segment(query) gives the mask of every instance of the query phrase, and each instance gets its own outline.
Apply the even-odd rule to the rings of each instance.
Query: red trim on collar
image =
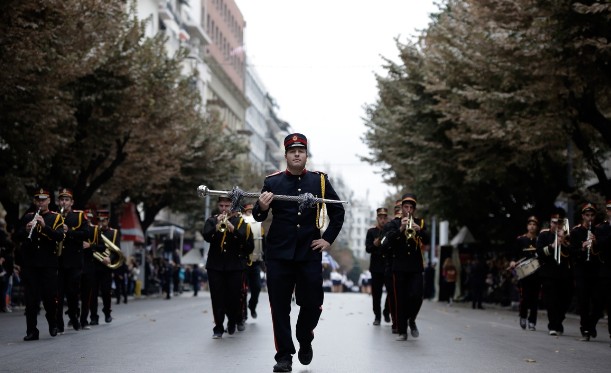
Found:
[[[298,175],[293,175],[288,169],[288,167],[285,171],[286,176],[287,175],[291,175],[296,176]],[[305,167],[300,175],[303,175],[307,173],[307,169]]]

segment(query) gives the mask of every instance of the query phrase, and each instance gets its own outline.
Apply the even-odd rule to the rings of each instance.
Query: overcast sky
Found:
[[[432,0],[405,1],[398,0],[235,0],[246,21],[245,47],[250,63],[254,65],[266,89],[279,105],[278,113],[280,118],[290,123],[293,129],[306,135],[312,155],[309,168],[327,172],[333,180],[340,175],[354,192],[355,197],[368,200],[373,208],[380,206],[387,194],[395,191],[384,184],[377,168],[360,161],[357,155],[366,155],[370,152],[361,139],[366,129],[362,119],[365,115],[364,106],[375,102],[377,98],[375,73],[384,74],[382,56],[396,61],[398,53],[394,38],[406,41],[429,24],[429,14],[437,10]]]

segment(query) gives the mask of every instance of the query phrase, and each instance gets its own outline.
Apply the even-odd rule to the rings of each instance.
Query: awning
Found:
[[[144,236],[137,214],[136,209],[134,204],[130,202],[123,204],[123,210],[120,223],[121,225],[121,236],[122,241],[131,241],[139,243],[145,243]]]

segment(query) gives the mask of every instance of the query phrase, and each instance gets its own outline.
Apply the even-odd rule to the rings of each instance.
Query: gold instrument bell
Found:
[[[125,260],[125,258],[120,248],[115,245],[112,241],[100,233],[105,245],[105,250],[102,252],[94,252],[93,255],[97,260],[104,264],[111,269],[115,269],[121,266]],[[104,262],[104,258],[108,258],[112,261],[108,264]],[[115,259],[113,263],[112,259]],[[113,258],[113,253],[115,254]]]

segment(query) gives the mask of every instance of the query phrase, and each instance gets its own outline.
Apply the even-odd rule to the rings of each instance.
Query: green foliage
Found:
[[[168,57],[163,33],[151,38],[145,37],[145,23],[135,18],[135,7],[126,12],[124,1],[56,1],[5,1],[0,7],[0,77],[4,83],[0,89],[0,201],[10,212],[9,220],[15,220],[18,212],[14,207],[29,200],[28,189],[40,185],[50,188],[69,187],[74,188],[76,206],[82,208],[88,205],[115,205],[127,198],[143,205],[148,220],[162,208],[168,206],[177,211],[192,211],[196,208],[196,186],[202,183],[216,184],[224,178],[224,173],[239,169],[234,156],[247,151],[225,132],[217,116],[202,113],[199,93],[194,87],[195,73],[184,75],[182,71],[190,71],[185,48]],[[218,166],[218,160],[225,161],[226,169]]]
[[[450,220],[454,225],[467,225],[478,238],[487,241],[509,241],[523,228],[525,216],[535,213],[543,218],[549,214],[557,197],[562,193],[576,200],[583,198],[586,179],[595,174],[604,194],[611,195],[601,163],[608,157],[611,142],[606,133],[609,127],[609,51],[611,6],[595,2],[585,5],[570,1],[543,2],[524,0],[510,2],[499,0],[478,1],[450,0],[432,18],[433,22],[416,43],[398,44],[401,60],[399,65],[386,60],[387,76],[378,76],[379,100],[367,108],[365,140],[373,150],[367,160],[384,165],[387,179],[397,186],[417,193],[428,212]],[[566,174],[569,163],[572,167],[570,178]]]

